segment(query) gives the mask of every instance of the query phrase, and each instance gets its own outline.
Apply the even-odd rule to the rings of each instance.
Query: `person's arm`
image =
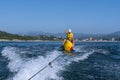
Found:
[[[65,38],[62,45],[64,45],[65,41],[67,40]]]
[[[75,41],[73,37],[73,49],[74,47]]]
[[[73,43],[73,47],[74,49],[75,39],[74,41],[74,36],[73,34],[72,45]]]

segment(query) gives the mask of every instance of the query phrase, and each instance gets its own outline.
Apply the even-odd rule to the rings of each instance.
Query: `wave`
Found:
[[[24,62],[20,56],[21,55],[17,54],[16,50],[17,52],[17,48],[13,47],[8,46],[10,47],[6,47],[2,50],[1,54],[2,52],[2,56],[3,56],[9,60],[10,61],[7,67],[8,67],[11,72],[17,72],[22,68],[24,64]],[[23,65],[21,65],[22,63]]]
[[[15,47],[12,47],[8,46],[10,47],[5,47],[2,51],[2,56],[6,57],[9,61],[8,67],[11,72],[14,73],[15,71],[15,75],[11,76],[13,77],[8,78],[8,80],[27,80],[33,75],[45,66],[49,64],[49,62],[53,61],[55,62],[52,62],[52,69],[51,66],[47,66],[44,70],[30,80],[47,80],[51,79],[60,80],[64,80],[62,76],[60,76],[60,72],[61,70],[65,70],[65,66],[67,66],[74,61],[77,62],[87,59],[90,55],[94,53],[94,50],[93,50],[89,52],[86,51],[84,54],[79,54],[81,52],[82,52],[80,48],[78,47],[74,48],[78,51],[78,55],[68,56],[63,55],[63,52],[55,50],[51,51],[52,52],[47,52],[46,56],[39,56],[36,58],[32,58],[29,60],[24,59],[18,52],[19,51],[23,52],[22,51]],[[62,57],[60,57],[57,56],[61,56]],[[56,58],[56,59],[55,61],[54,59]],[[59,57],[58,58],[57,58],[55,57]]]

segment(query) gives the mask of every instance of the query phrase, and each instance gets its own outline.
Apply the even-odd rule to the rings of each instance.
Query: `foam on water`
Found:
[[[56,57],[60,55],[58,52],[54,51],[49,53],[50,54],[45,57],[41,56],[40,56],[36,59],[32,59],[26,62],[22,61],[25,60],[21,58],[19,54],[15,53],[17,49],[14,47],[5,47],[2,52],[2,56],[3,56],[10,60],[8,65],[8,69],[9,68],[11,72],[17,72],[17,74],[11,79],[16,80],[27,80],[33,75],[45,66],[51,61],[56,58]],[[55,67],[52,68],[49,66],[43,71],[32,79],[33,80],[44,80],[48,78],[57,79],[59,78],[60,80],[60,77],[57,77],[57,73],[59,69],[60,71],[61,67],[57,65],[59,65],[58,63],[54,64],[56,63],[53,64],[51,65]]]
[[[2,56],[3,56],[10,60],[8,65],[8,69],[9,68],[11,72],[17,72],[14,76],[8,79],[9,80],[27,80],[33,75],[45,66],[49,64],[48,63],[56,58],[57,56],[62,55],[63,55],[62,52],[55,50],[48,53],[45,57],[41,56],[38,56],[36,59],[26,60],[21,57],[20,54],[15,53],[18,52],[15,50],[18,50],[14,47],[5,47],[2,52]],[[64,59],[62,56],[57,58],[52,64],[52,68],[49,66],[46,68],[33,78],[30,80],[47,80],[51,79],[60,80],[64,80],[59,74],[60,71],[65,69],[64,67],[68,65],[72,62],[74,61],[78,62],[78,61],[87,59],[89,56],[90,55],[94,52],[92,51],[90,52],[86,52],[85,54],[81,54],[77,56],[75,56],[71,58],[68,57],[70,56],[64,56]]]
[[[88,52],[84,54],[79,57],[74,58],[73,61],[79,62],[77,61],[82,60],[83,60],[87,59],[90,55],[94,53],[94,51],[90,51],[92,52]]]
[[[22,67],[24,64],[23,60],[22,59],[19,54],[16,53],[16,49],[17,50],[15,47],[5,47],[1,53],[2,53],[2,56],[6,57],[9,61],[10,59],[9,65],[8,63],[8,68],[9,68],[11,72],[15,72],[19,71]],[[21,65],[22,63],[23,65]]]

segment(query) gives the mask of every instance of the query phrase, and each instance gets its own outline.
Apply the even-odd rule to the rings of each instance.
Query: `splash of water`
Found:
[[[35,59],[32,59],[28,61],[24,61],[26,60],[24,59],[20,56],[21,55],[16,53],[17,51],[15,50],[18,50],[14,47],[5,47],[2,52],[2,56],[3,56],[10,60],[8,65],[8,69],[9,68],[11,72],[18,72],[13,77],[8,79],[8,80],[12,79],[13,80],[27,80],[33,75],[45,66],[51,61],[57,57],[57,56],[61,55],[62,52],[55,50],[48,53],[45,57],[41,56],[39,56]],[[89,56],[90,55],[94,52],[92,51],[93,52],[88,52],[84,54],[81,55],[81,54],[77,56],[71,58],[68,56],[64,56],[64,58],[62,58],[62,57],[53,62],[52,65],[53,67],[52,68],[49,66],[42,71],[42,72],[35,76],[32,80],[47,80],[51,79],[60,80],[64,80],[60,75],[59,77],[59,73],[60,71],[65,69],[64,67],[68,65],[73,61],[79,62],[78,61],[87,59]]]
[[[22,68],[24,64],[24,62],[20,56],[20,55],[16,53],[17,49],[18,48],[12,47],[5,47],[1,53],[2,53],[2,56],[6,57],[10,62],[9,61],[8,68],[9,68],[11,72],[17,72]],[[22,63],[23,65],[21,65]]]

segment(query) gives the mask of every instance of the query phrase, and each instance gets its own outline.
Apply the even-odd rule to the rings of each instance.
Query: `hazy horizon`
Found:
[[[42,0],[32,1],[34,0],[26,1],[22,0],[18,1],[14,0],[6,0],[4,1],[0,1],[0,30],[5,31],[11,33],[23,33],[39,31],[54,33],[56,33],[63,32],[69,28],[71,28],[74,33],[86,33],[103,34],[115,32],[120,30],[120,1],[118,0],[83,0],[85,1],[79,0]]]
[[[0,30],[1,31],[2,31],[12,34],[23,34],[27,35],[31,34],[35,34],[44,33],[42,34],[46,33],[55,34],[61,33],[65,33],[65,31],[61,32],[50,32],[38,31],[34,31],[22,32],[11,32],[3,30]],[[109,34],[120,31],[119,29],[118,31],[114,31],[106,33],[94,33],[90,32],[92,33],[88,33],[82,32],[84,33],[80,32],[74,32],[73,30],[73,33],[86,34],[104,34],[102,35],[107,34]]]
[[[65,33],[65,31],[69,28],[65,29],[62,31],[55,32],[51,32],[47,31],[49,32],[45,31],[37,30],[36,31],[34,30],[27,31],[29,30],[23,31],[14,31],[4,30],[0,29],[0,31],[3,31],[14,34],[22,34],[35,33],[40,33],[38,32],[42,33],[40,32],[47,33]],[[72,30],[73,33],[77,33],[86,34],[108,34],[120,31],[120,30],[113,31],[105,32],[96,32],[98,33],[92,32],[76,32]]]

